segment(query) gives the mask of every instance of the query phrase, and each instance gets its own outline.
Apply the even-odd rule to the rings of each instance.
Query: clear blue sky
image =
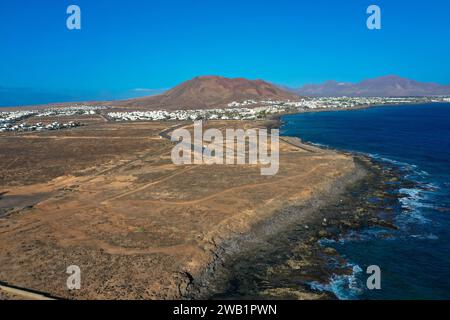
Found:
[[[25,88],[42,96],[59,93],[60,98],[93,98],[125,95],[134,92],[142,94],[151,90],[167,88],[198,75],[221,75],[231,77],[259,78],[284,85],[295,86],[333,79],[341,81],[357,81],[367,78],[389,74],[396,74],[422,81],[430,81],[450,84],[450,0],[419,0],[316,0],[312,1],[290,0],[187,0],[183,1],[165,0],[58,0],[0,1],[0,88]],[[372,32],[366,28],[366,8],[371,4],[378,4],[382,10],[382,30]],[[69,31],[66,27],[66,10],[69,4],[78,4],[82,12],[82,31]],[[133,90],[139,88],[150,90]]]

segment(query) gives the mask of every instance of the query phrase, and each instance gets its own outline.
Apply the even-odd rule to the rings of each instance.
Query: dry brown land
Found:
[[[336,179],[352,173],[355,167],[352,157],[301,145],[296,141],[280,141],[280,170],[276,176],[260,176],[260,167],[248,165],[239,166],[195,165],[176,166],[171,163],[170,153],[173,146],[171,142],[158,136],[160,132],[179,123],[160,122],[109,123],[100,118],[85,120],[86,126],[64,131],[49,131],[37,133],[0,134],[0,271],[0,281],[23,288],[28,288],[59,297],[78,299],[166,299],[179,298],[185,294],[190,278],[199,276],[212,261],[216,246],[229,239],[249,231],[252,227],[274,215],[283,207],[306,202],[314,195],[328,191]],[[66,287],[66,267],[77,264],[82,269],[82,288],[78,291],[68,291]],[[256,127],[262,124],[254,122],[208,122],[209,127]]]

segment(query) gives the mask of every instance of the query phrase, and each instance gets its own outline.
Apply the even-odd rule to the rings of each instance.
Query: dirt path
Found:
[[[243,185],[230,188],[224,190],[202,198],[194,200],[178,202],[174,201],[147,200],[144,202],[149,203],[161,204],[184,205],[191,205],[210,200],[224,194],[234,191],[257,188],[264,186],[268,186],[280,183],[286,181],[300,178],[301,177],[305,177],[311,174],[316,171],[320,168],[326,166],[323,164],[319,164],[318,166],[312,169],[308,172],[293,176],[285,177],[285,178],[270,182],[265,182],[250,184]],[[143,187],[141,190],[145,189],[147,187]],[[134,193],[133,191],[129,194]]]
[[[57,300],[43,293],[38,293],[34,291],[27,289],[18,288],[13,286],[9,286],[0,282],[0,300],[3,294],[4,295],[8,298],[12,298],[16,300]]]

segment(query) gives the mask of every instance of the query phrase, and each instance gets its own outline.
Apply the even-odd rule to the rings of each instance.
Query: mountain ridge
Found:
[[[119,101],[113,101],[110,103],[126,107],[141,109],[163,109],[167,110],[186,109],[203,109],[222,108],[234,101],[254,100],[258,101],[265,100],[295,100],[300,98],[294,93],[280,88],[263,80],[250,80],[243,78],[229,78],[217,76],[198,76],[179,85],[161,94],[150,96]]]
[[[402,77],[395,75],[389,75],[381,77],[366,79],[356,83],[348,82],[340,82],[333,80],[329,80],[321,84],[308,84],[292,91],[303,96],[342,96],[359,97],[382,96],[391,97],[414,96],[425,96],[450,95],[450,85],[443,85],[431,82],[421,82]]]

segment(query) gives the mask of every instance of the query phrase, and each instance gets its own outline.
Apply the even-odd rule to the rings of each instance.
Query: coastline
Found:
[[[336,179],[321,192],[314,193],[310,199],[297,205],[288,204],[280,210],[258,219],[251,229],[240,232],[235,230],[220,230],[226,240],[218,244],[213,237],[211,246],[206,246],[205,258],[200,261],[202,265],[195,269],[181,269],[170,289],[178,293],[173,296],[186,299],[199,298],[226,298],[230,297],[245,298],[329,299],[337,298],[332,294],[324,292],[319,293],[308,287],[311,282],[326,282],[332,274],[352,275],[351,268],[337,268],[330,266],[330,261],[339,261],[339,265],[345,265],[345,262],[334,249],[325,247],[320,244],[320,239],[336,239],[349,230],[356,230],[363,227],[377,225],[389,228],[396,228],[388,221],[383,221],[377,218],[376,206],[366,201],[370,196],[384,191],[384,182],[391,179],[397,179],[395,172],[385,172],[383,167],[366,157],[361,155],[319,147],[301,142],[296,138],[281,137],[290,145],[295,144],[302,149],[310,148],[337,155],[351,157],[355,164],[355,169]],[[236,290],[229,288],[230,277],[244,277],[249,274],[248,269],[262,261],[267,262],[264,266],[273,278],[287,273],[297,282],[296,287],[268,286],[263,292],[255,291],[251,288],[246,288],[236,296]],[[272,128],[278,128],[281,124],[281,115],[276,119],[268,119],[257,123]],[[286,237],[295,239],[295,246],[277,239]],[[282,260],[272,259],[280,251],[289,258]],[[300,276],[294,273],[303,273]],[[238,210],[237,215],[242,215]]]
[[[329,108],[311,109],[299,111],[291,112],[287,112],[271,115],[267,117],[266,121],[270,122],[271,121],[275,121],[275,123],[272,127],[270,124],[268,128],[273,128],[275,129],[281,127],[282,124],[281,117],[289,115],[301,114],[306,113],[332,112],[339,112],[361,110],[374,108],[385,107],[394,107],[405,106],[420,105],[424,103],[418,102],[413,103],[386,104],[372,104],[362,105],[346,108]],[[426,104],[445,104],[449,102],[438,102],[431,102]]]
[[[36,290],[67,299],[125,299],[178,299],[195,293],[195,284],[206,278],[202,276],[227,253],[240,252],[244,247],[242,243],[256,243],[257,237],[251,241],[252,229],[261,231],[252,234],[258,236],[279,234],[298,217],[299,209],[306,216],[310,215],[309,207],[316,207],[325,201],[336,179],[343,176],[350,177],[354,167],[352,158],[312,147],[299,148],[292,146],[299,141],[281,142],[282,164],[280,174],[271,178],[261,177],[259,168],[251,166],[238,167],[216,166],[212,177],[211,167],[201,166],[177,167],[170,163],[170,151],[174,145],[160,136],[170,123],[166,122],[157,123],[151,122],[123,124],[103,122],[99,127],[87,126],[80,130],[55,132],[50,135],[42,133],[47,150],[83,149],[93,156],[80,165],[77,161],[71,176],[61,176],[60,171],[39,171],[27,170],[23,183],[30,186],[11,186],[5,199],[28,200],[23,197],[33,189],[48,190],[46,198],[15,212],[0,222],[0,228],[7,230],[1,234],[3,253],[0,257],[5,266],[0,273],[6,284]],[[106,283],[94,276],[85,282],[81,291],[71,292],[65,290],[66,274],[61,272],[68,262],[72,264],[88,267],[88,275],[103,274],[109,279]],[[6,144],[32,150],[36,147],[35,138],[24,134],[1,140]],[[105,163],[100,153],[98,141],[104,146],[112,144],[123,153],[115,153],[117,161]],[[237,127],[260,127],[262,122],[208,122],[210,128],[233,125]],[[38,234],[26,232],[30,223],[41,229]],[[64,162],[72,165],[73,158],[65,158],[68,152],[59,152]],[[283,211],[282,215],[277,214],[281,208],[297,204],[297,208]],[[37,163],[53,160],[44,154],[44,158],[33,158]],[[47,281],[39,283],[32,275],[36,272]],[[16,171],[9,167],[6,173],[16,178]],[[21,139],[22,143],[9,144],[12,138]],[[16,161],[18,170],[25,170],[20,161]],[[112,261],[121,262],[105,271]],[[238,242],[222,242],[232,238],[242,240]],[[141,139],[151,131],[151,140]],[[35,257],[40,257],[41,264],[34,265]],[[93,168],[94,164],[98,164],[93,171],[86,171],[86,167]],[[320,193],[327,196],[312,199]],[[131,135],[136,138],[117,139]],[[115,129],[115,136],[111,137],[111,129]],[[156,181],[158,188],[153,187]]]
[[[448,295],[448,285],[439,281],[447,273],[449,261],[447,256],[441,257],[442,248],[448,245],[448,197],[448,125],[449,113],[448,104],[425,104],[418,107],[408,106],[401,108],[380,108],[376,110],[335,114],[302,115],[283,118],[286,122],[283,133],[303,137],[314,144],[327,148],[360,152],[366,155],[376,163],[397,172],[399,179],[391,182],[397,186],[392,189],[393,204],[385,207],[378,197],[373,197],[371,205],[380,205],[379,216],[385,218],[393,217],[393,224],[397,227],[391,230],[381,227],[357,228],[337,239],[323,240],[322,244],[333,248],[346,257],[354,269],[350,276],[334,276],[329,282],[313,282],[313,289],[336,292],[339,299],[389,300],[394,299],[439,299]],[[368,290],[365,283],[367,278],[366,268],[374,264],[380,267],[383,273],[383,283],[382,290]],[[414,285],[408,286],[411,278],[417,279]],[[415,137],[420,130],[421,134]]]
[[[226,299],[230,298],[259,299],[273,298],[278,299],[335,299],[339,297],[329,292],[317,292],[305,283],[326,282],[334,274],[351,276],[352,268],[340,268],[347,263],[334,249],[321,245],[321,240],[332,239],[336,240],[349,231],[374,226],[396,229],[393,223],[379,218],[375,207],[367,201],[371,196],[383,194],[389,200],[396,201],[395,197],[390,197],[386,191],[386,182],[400,179],[396,172],[383,167],[365,155],[333,150],[332,152],[352,157],[356,168],[351,172],[335,180],[326,191],[316,194],[306,202],[297,205],[284,207],[266,220],[254,226],[250,232],[230,239],[216,246],[213,259],[201,275],[191,279],[183,298],[188,299]],[[272,256],[280,250],[286,249],[289,259],[275,263],[271,261],[265,267],[279,270],[271,276],[278,276],[283,273],[301,270],[302,276],[296,281],[304,284],[297,287],[268,288],[263,293],[253,288],[230,288],[230,283],[240,277],[239,272],[245,279],[247,272],[264,259],[273,260]],[[281,126],[281,116],[266,121],[265,126],[273,129]],[[280,244],[279,236],[284,236],[297,239],[295,245]],[[300,141],[299,147],[305,146],[330,151],[327,147],[323,149]],[[330,261],[339,261],[339,267],[330,267]],[[276,250],[266,250],[267,244],[273,245]],[[263,256],[257,256],[261,251]],[[276,241],[275,245],[269,243]]]
[[[275,237],[281,233],[286,231],[291,226],[297,224],[303,224],[307,225],[309,230],[305,233],[305,240],[309,238],[315,233],[320,232],[320,227],[324,217],[316,215],[325,205],[330,205],[342,195],[349,184],[353,184],[364,177],[366,173],[364,168],[361,165],[356,171],[339,179],[331,186],[329,191],[315,196],[305,203],[294,206],[285,207],[266,220],[253,227],[250,232],[230,239],[218,245],[217,245],[213,261],[209,264],[204,273],[195,279],[184,298],[190,299],[231,298],[222,296],[218,292],[225,289],[229,274],[229,270],[226,270],[227,264],[243,255],[245,255],[257,246],[263,244],[268,238]],[[302,292],[303,296],[307,298],[308,292]],[[311,299],[316,295],[311,294]],[[253,297],[245,297],[252,299]],[[310,244],[312,249],[313,244]]]

